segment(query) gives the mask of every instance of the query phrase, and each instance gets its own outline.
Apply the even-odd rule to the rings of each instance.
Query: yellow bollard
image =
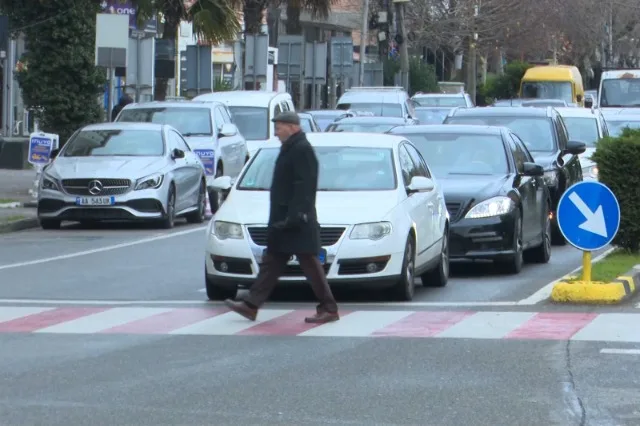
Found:
[[[591,283],[592,277],[592,261],[591,252],[589,251],[583,251],[583,275],[582,279],[586,284]]]

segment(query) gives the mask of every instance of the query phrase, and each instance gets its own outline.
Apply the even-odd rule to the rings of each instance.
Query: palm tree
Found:
[[[162,35],[162,39],[175,41],[178,33],[180,22],[184,21],[193,23],[193,32],[201,40],[213,45],[234,39],[240,30],[236,5],[236,0],[132,0],[132,6],[137,7],[138,13],[138,22],[141,23],[158,13],[164,17],[164,27]],[[158,100],[166,99],[168,79],[164,78],[156,78],[154,98]]]
[[[331,6],[334,0],[286,0],[286,12],[287,16],[286,27],[286,33],[292,35],[298,35],[302,34],[302,27],[300,21],[300,15],[303,10],[307,10],[311,12],[313,17],[326,18],[329,14]],[[271,4],[279,7],[281,3],[279,0],[244,0],[244,12],[245,32],[249,34],[256,34],[260,32],[263,14],[267,7]]]

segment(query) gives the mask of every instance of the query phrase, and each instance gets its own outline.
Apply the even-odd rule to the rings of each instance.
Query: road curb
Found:
[[[595,282],[587,283],[583,281],[568,281],[569,277],[565,277],[554,285],[551,295],[551,300],[557,303],[578,304],[618,304],[630,298],[637,290],[640,285],[640,264],[623,275],[619,276],[611,282]]]
[[[28,218],[14,221],[7,223],[0,223],[0,234],[5,233],[9,233],[39,227],[39,222],[37,218]]]

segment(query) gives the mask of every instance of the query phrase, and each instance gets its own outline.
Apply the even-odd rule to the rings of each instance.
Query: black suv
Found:
[[[550,191],[552,202],[553,243],[563,246],[566,242],[559,229],[556,219],[556,211],[559,200],[568,187],[583,180],[581,167],[578,155],[585,152],[586,147],[584,143],[575,141],[569,141],[566,127],[559,113],[551,107],[541,108],[511,107],[499,108],[456,108],[451,111],[445,120],[443,124],[462,124],[500,126],[508,127],[522,140],[529,150],[537,163],[543,166],[545,170],[544,179]]]

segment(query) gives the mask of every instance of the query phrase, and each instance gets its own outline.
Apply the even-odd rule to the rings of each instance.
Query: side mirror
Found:
[[[522,174],[525,176],[529,176],[533,177],[542,176],[544,175],[544,167],[538,164],[529,162],[525,162],[524,165]]]
[[[185,158],[185,152],[177,148],[175,148],[172,153],[172,158],[175,159],[180,159]]]
[[[578,103],[582,102],[583,98],[583,96],[579,94],[576,97],[577,103]]]
[[[574,155],[578,155],[584,153],[586,150],[586,144],[582,142],[576,141],[569,141],[566,148],[565,153],[568,153]]]
[[[227,176],[221,176],[214,179],[209,186],[211,189],[222,192],[222,191],[226,191],[230,190],[233,184],[232,179],[231,177]]]
[[[50,154],[50,160],[51,160],[55,159],[58,155],[60,151],[59,149],[53,149]]]
[[[218,137],[230,137],[234,136],[238,133],[238,129],[236,125],[229,123],[227,123],[222,125],[219,132]]]
[[[432,191],[435,187],[433,180],[422,176],[414,176],[411,180],[410,184],[406,188],[408,194],[420,192],[427,192]]]

